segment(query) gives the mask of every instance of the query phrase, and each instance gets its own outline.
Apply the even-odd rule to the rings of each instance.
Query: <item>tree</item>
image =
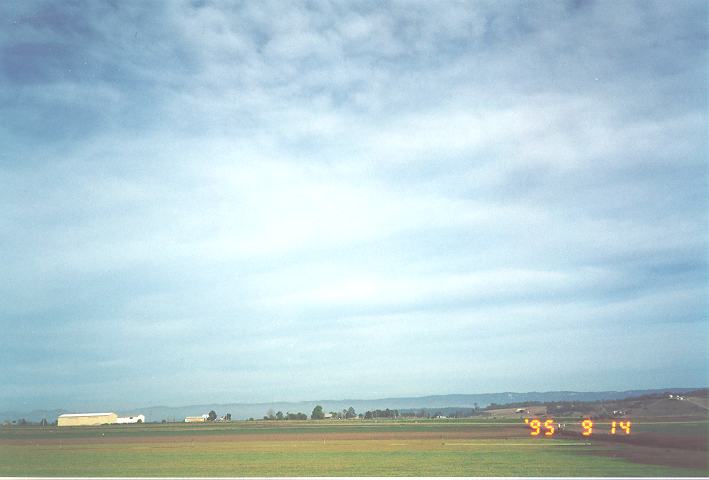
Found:
[[[311,415],[311,419],[316,420],[325,418],[324,417],[323,406],[317,405],[313,410],[312,414]]]
[[[276,414],[276,419],[279,420],[283,420],[284,416],[282,411],[278,411]]]
[[[357,416],[354,408],[352,406],[348,408],[346,414],[346,418],[353,418]]]
[[[226,413],[225,418],[226,421],[231,421],[232,418],[231,413]]]
[[[211,410],[208,415],[208,420],[211,421],[215,421],[217,417],[217,415],[215,411],[213,410]]]

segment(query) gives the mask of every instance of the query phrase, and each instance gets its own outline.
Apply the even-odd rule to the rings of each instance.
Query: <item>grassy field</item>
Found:
[[[453,421],[393,422],[235,422],[228,424],[191,425],[179,424],[57,428],[53,427],[0,427],[0,476],[578,476],[704,476],[708,474],[706,449],[673,449],[572,438],[532,438],[520,422],[512,420],[480,421]],[[705,421],[673,425],[672,434],[707,432]],[[655,432],[649,422],[641,427],[659,434],[671,424],[665,423]]]

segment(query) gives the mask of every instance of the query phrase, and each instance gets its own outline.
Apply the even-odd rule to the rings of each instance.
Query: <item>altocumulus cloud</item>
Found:
[[[0,4],[0,257],[0,383],[1,407],[124,408],[149,404],[342,398],[513,390],[614,389],[705,385],[708,372],[706,64],[706,2],[532,2],[528,3],[444,2],[7,2]]]

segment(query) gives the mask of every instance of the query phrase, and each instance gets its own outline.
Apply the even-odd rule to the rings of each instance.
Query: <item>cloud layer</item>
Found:
[[[4,407],[122,408],[156,403],[243,402],[515,390],[620,389],[705,385],[709,371],[706,92],[707,5],[702,2],[507,3],[451,2],[259,2],[9,3],[0,5],[5,27],[0,30],[0,248],[3,267],[0,271],[0,405]]]

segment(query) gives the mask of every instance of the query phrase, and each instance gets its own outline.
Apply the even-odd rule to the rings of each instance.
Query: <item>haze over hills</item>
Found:
[[[475,394],[456,394],[373,399],[318,400],[293,402],[207,404],[172,407],[168,406],[155,406],[126,410],[116,406],[108,406],[102,410],[115,412],[122,415],[143,413],[148,421],[180,421],[186,416],[203,414],[213,410],[220,415],[231,413],[233,419],[262,418],[269,410],[295,413],[302,412],[310,415],[315,405],[322,405],[325,412],[338,411],[352,407],[359,413],[369,410],[380,409],[397,409],[444,408],[451,407],[464,408],[485,407],[493,403],[500,404],[522,402],[577,401],[617,400],[639,396],[667,392],[684,393],[700,389],[698,388],[670,388],[618,391],[585,392],[565,391],[537,392],[510,392]],[[0,421],[10,421],[22,418],[34,422],[46,419],[51,422],[64,413],[73,413],[63,409],[25,411],[0,411]]]

